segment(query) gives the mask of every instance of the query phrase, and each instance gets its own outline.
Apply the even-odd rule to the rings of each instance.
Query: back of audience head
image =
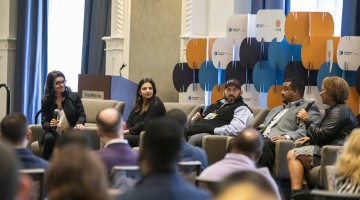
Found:
[[[248,128],[249,129],[244,129],[235,137],[231,140],[229,147],[230,152],[242,154],[247,156],[255,162],[257,162],[260,157],[262,153],[263,143],[263,141],[260,134],[254,129]]]
[[[215,192],[215,200],[235,200],[239,199],[244,200],[276,200],[276,192],[266,178],[258,173],[251,171],[241,171],[230,175],[223,180],[218,186]]]
[[[19,163],[14,153],[9,146],[0,142],[0,196],[2,200],[25,199],[30,199],[31,193],[31,182],[32,184],[31,178],[27,175],[23,174],[19,174],[19,170],[20,168]]]
[[[142,173],[145,174],[152,172],[159,172],[174,171],[177,163],[179,159],[179,155],[181,147],[181,143],[182,135],[181,128],[178,123],[173,120],[162,118],[151,121],[148,126],[144,135],[144,141],[143,146],[140,150],[140,165]]]
[[[79,133],[78,129],[73,131],[75,132],[71,131],[68,133],[61,136],[56,142],[53,153],[53,157],[57,156],[58,155],[60,150],[66,146],[71,145],[76,145],[84,147],[90,149],[91,145],[91,142],[89,136],[88,138],[86,134]]]
[[[116,109],[112,108],[106,108],[104,109],[103,109],[97,114],[96,119],[96,123],[98,127],[98,132],[100,136],[106,135],[108,137],[123,137],[122,130],[123,132],[124,127],[124,123],[122,119],[122,115]]]
[[[109,199],[106,190],[106,173],[102,162],[95,153],[81,145],[69,144],[60,149],[59,155],[53,157],[52,164],[48,170],[46,178],[46,182],[48,187],[48,199],[53,200],[58,200],[62,199],[73,200],[81,199],[98,200]]]
[[[27,119],[26,118],[23,114],[19,113],[13,113],[6,116],[5,116],[1,122],[1,132],[2,136],[6,142],[9,142],[12,146],[16,146],[20,145],[22,146],[26,146],[28,141],[30,141],[31,137],[31,131],[28,127]]]
[[[187,116],[182,110],[178,109],[174,108],[176,109],[172,109],[165,114],[165,118],[174,120],[175,121],[179,123],[179,124],[182,128],[182,132],[184,135],[187,131]]]
[[[339,157],[338,157],[336,165],[336,171],[337,175],[344,177],[351,178],[355,183],[360,184],[360,169],[359,165],[360,161],[360,128],[357,128],[352,131],[346,142],[344,146],[344,149]]]

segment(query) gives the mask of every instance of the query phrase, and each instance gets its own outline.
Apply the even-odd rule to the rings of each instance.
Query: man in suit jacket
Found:
[[[154,199],[166,199],[177,200],[190,199],[203,200],[212,198],[208,193],[186,183],[182,179],[176,170],[179,155],[181,147],[182,134],[181,127],[178,123],[173,120],[167,119],[157,119],[150,122],[146,130],[146,134],[144,135],[142,149],[140,152],[140,169],[143,176],[135,186],[134,188],[122,194],[119,199],[124,200],[143,199],[141,200]]]
[[[96,117],[96,121],[98,128],[98,135],[105,143],[104,149],[99,150],[98,153],[104,162],[109,173],[114,166],[129,166],[138,165],[138,153],[132,149],[124,138],[123,132],[125,124],[122,119],[121,115],[116,109],[112,108],[105,108],[98,113]]]
[[[32,132],[28,126],[26,117],[21,113],[12,113],[12,114],[5,116],[1,122],[1,131],[2,139],[9,143],[14,150],[17,157],[20,161],[21,169],[28,169],[41,168],[46,170],[49,165],[47,161],[33,154],[27,146],[31,138]]]
[[[259,126],[258,129],[262,133],[264,142],[263,153],[258,163],[258,167],[268,167],[271,172],[274,164],[275,150],[275,142],[282,140],[290,140],[294,141],[297,139],[306,135],[305,123],[297,119],[296,114],[302,109],[306,108],[310,102],[304,101],[303,97],[305,88],[305,84],[301,79],[295,78],[289,78],[284,81],[283,88],[282,93],[281,91],[283,105],[274,108],[270,111],[265,120],[264,123]],[[317,122],[320,118],[320,112],[318,107],[314,103],[310,108],[308,112],[311,120]]]

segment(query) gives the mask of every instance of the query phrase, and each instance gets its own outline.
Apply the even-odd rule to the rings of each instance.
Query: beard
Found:
[[[224,99],[229,103],[233,102],[239,99],[241,97],[239,94],[236,98],[234,95],[230,95],[228,96],[224,95]]]

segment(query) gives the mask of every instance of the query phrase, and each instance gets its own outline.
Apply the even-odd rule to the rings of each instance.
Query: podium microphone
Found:
[[[307,113],[310,108],[315,102],[314,98],[313,100],[312,98],[306,107],[305,110]]]

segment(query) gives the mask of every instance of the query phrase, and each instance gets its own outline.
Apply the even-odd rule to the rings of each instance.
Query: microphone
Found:
[[[53,119],[56,119],[56,121],[58,117],[60,112],[57,108],[56,110],[55,108],[54,113]]]
[[[314,98],[313,100],[312,98],[306,107],[305,110],[307,113],[310,108],[315,102]]]

